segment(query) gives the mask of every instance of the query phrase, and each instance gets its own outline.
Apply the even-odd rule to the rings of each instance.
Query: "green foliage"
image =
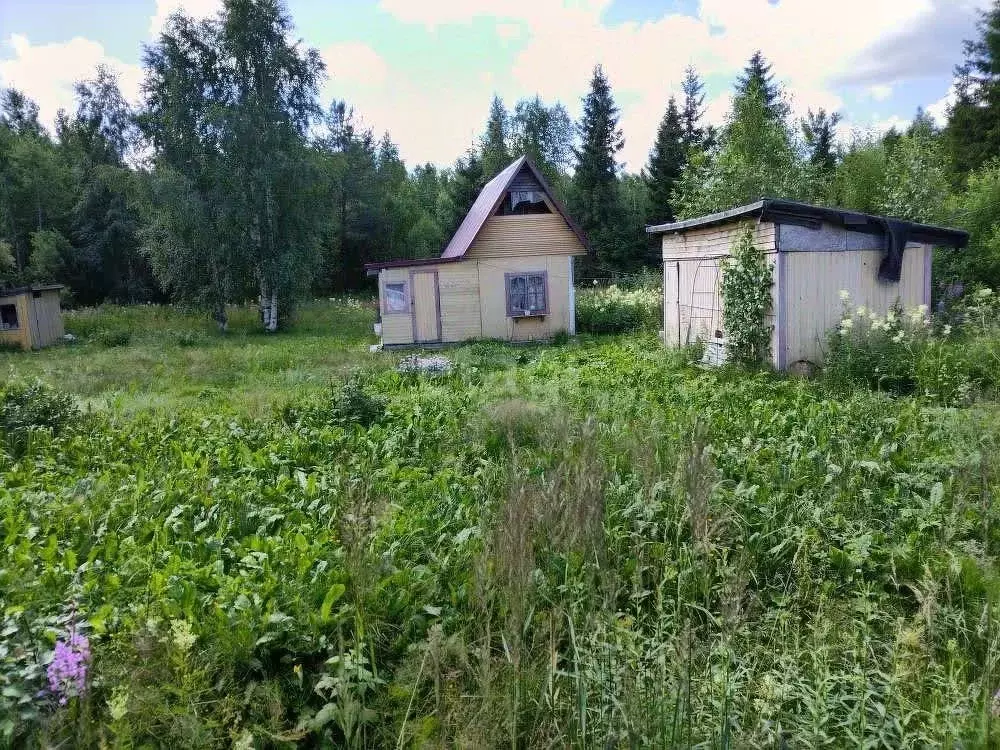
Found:
[[[982,9],[976,38],[965,42],[965,60],[956,68],[955,101],[951,108],[945,133],[948,150],[956,173],[962,175],[977,169],[1000,156],[1000,128],[997,124],[997,113],[1000,109],[1000,78],[997,71],[1000,54],[1000,6],[994,2],[990,7]]]
[[[969,175],[964,188],[950,196],[945,207],[945,213],[951,222],[970,231],[970,244],[963,252],[942,251],[935,254],[934,276],[939,285],[960,282],[970,285],[982,285],[995,289],[1000,288],[1000,161],[993,161]]]
[[[831,333],[824,368],[832,381],[846,387],[865,386],[897,396],[914,394],[930,401],[948,406],[965,404],[976,398],[996,398],[1000,384],[1000,354],[998,354],[993,295],[989,288],[975,295],[952,316],[956,323],[933,326],[924,307],[906,311],[894,307],[884,317],[863,308],[853,309],[848,305],[838,329]]]
[[[722,263],[722,278],[720,287],[727,351],[729,360],[742,365],[759,366],[766,361],[769,353],[772,327],[768,322],[772,300],[773,268],[756,245],[753,225],[746,225],[734,242],[730,255]]]
[[[583,116],[577,127],[581,143],[576,150],[576,162],[571,193],[570,209],[596,250],[598,260],[614,267],[628,267],[632,249],[622,242],[622,208],[618,188],[618,171],[617,154],[624,146],[624,139],[618,124],[619,111],[614,99],[610,84],[602,67],[598,64],[594,69],[589,92],[585,98]]]
[[[581,288],[576,295],[576,328],[580,333],[617,334],[639,331],[656,332],[662,325],[662,289],[657,286],[640,285],[633,288],[623,288],[617,284],[606,287]]]
[[[649,193],[646,223],[652,225],[673,221],[674,215],[672,204],[675,185],[681,174],[686,160],[687,148],[685,144],[685,127],[677,108],[675,99],[671,97],[658,129],[656,138],[644,175]]]
[[[19,455],[24,451],[33,432],[43,430],[55,435],[75,423],[80,415],[74,399],[70,394],[57,391],[39,380],[30,381],[12,378],[0,390],[0,432],[3,436],[6,450],[14,455]]]
[[[765,90],[754,79],[745,91],[736,95],[716,151],[690,159],[678,183],[674,204],[678,218],[688,218],[747,204],[764,196],[807,200],[814,190],[811,171],[798,152],[791,129],[783,117],[779,117],[769,104]]]
[[[119,328],[143,320],[145,331],[120,352],[84,343],[56,357],[48,350],[26,360],[98,405],[82,429],[63,428],[33,442],[22,460],[0,459],[0,513],[8,541],[0,550],[3,643],[0,647],[0,728],[8,745],[238,746],[275,742],[366,748],[424,744],[484,747],[536,746],[555,739],[560,746],[829,745],[942,746],[959,737],[970,746],[986,746],[998,728],[991,711],[997,647],[988,624],[997,618],[998,511],[982,497],[996,491],[997,406],[930,410],[919,400],[773,377],[688,368],[647,334],[541,348],[479,342],[449,351],[457,371],[445,379],[401,377],[390,354],[370,355],[362,344],[372,313],[346,301],[306,307],[287,338],[255,334],[252,309],[231,310],[236,347],[193,315],[168,308],[112,309],[69,315],[70,330]],[[87,631],[93,655],[86,695],[63,706],[35,695],[45,685],[44,662],[69,612]],[[383,415],[367,423],[330,418],[345,389],[329,387],[329,359],[291,381],[286,367],[339,348],[361,372],[351,403],[384,398]],[[216,398],[145,403],[97,398],[121,387],[109,378],[97,391],[76,375],[82,361],[109,377],[129,368],[134,390],[193,388],[239,374]],[[245,397],[259,381],[301,410],[325,404],[315,419],[286,420]],[[183,324],[203,327],[204,343],[193,348],[166,346]],[[969,307],[966,326],[992,320],[989,303]],[[157,383],[142,385],[151,356],[163,352]]]

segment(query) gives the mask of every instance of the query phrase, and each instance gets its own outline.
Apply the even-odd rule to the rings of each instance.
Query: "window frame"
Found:
[[[382,285],[382,311],[383,315],[409,315],[411,311],[410,289],[408,280],[404,280],[398,281],[384,281]],[[388,301],[388,288],[391,286],[402,286],[403,301],[401,309],[390,309]]]
[[[505,304],[507,317],[515,319],[538,317],[543,317],[549,314],[549,288],[547,274],[547,270],[533,271],[509,272],[505,273]],[[542,289],[544,297],[544,306],[540,309],[524,310],[520,309],[516,310],[511,306],[511,282],[519,278],[525,281],[525,295],[531,278],[540,278],[542,282]]]
[[[7,332],[20,331],[22,328],[20,317],[21,317],[16,302],[12,302],[10,303],[6,303],[0,304],[0,308],[9,307],[13,309],[15,325],[11,327],[5,327],[2,321],[2,317],[0,317],[0,332]]]

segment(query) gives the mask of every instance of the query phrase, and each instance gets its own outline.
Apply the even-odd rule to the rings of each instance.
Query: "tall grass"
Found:
[[[360,323],[351,348],[335,337],[299,333],[253,343],[258,358],[310,357],[315,348],[343,347],[343,359],[364,370],[352,379],[332,365],[315,389],[279,389],[281,410],[243,411],[208,400],[174,398],[170,410],[111,407],[75,415],[72,430],[41,429],[22,453],[0,452],[0,610],[6,639],[0,652],[0,732],[10,746],[289,746],[296,743],[348,747],[992,746],[997,732],[1000,517],[993,501],[1000,479],[1000,421],[995,403],[940,410],[923,399],[740,373],[695,370],[646,335],[525,349],[483,342],[453,350],[453,371],[435,379],[396,372],[389,354],[370,358]],[[45,691],[45,663],[68,620],[88,635],[93,653],[85,692],[62,705]],[[120,351],[144,351],[139,335]],[[83,343],[99,358],[118,352]],[[199,347],[175,346],[174,359]]]

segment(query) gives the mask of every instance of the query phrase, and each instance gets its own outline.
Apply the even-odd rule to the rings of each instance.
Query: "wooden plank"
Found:
[[[586,250],[561,216],[554,214],[533,214],[535,215],[492,216],[485,223],[467,252],[467,258],[489,258],[513,256],[528,256],[586,254]]]

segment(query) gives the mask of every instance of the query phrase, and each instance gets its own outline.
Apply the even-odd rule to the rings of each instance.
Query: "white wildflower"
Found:
[[[172,640],[176,648],[183,654],[187,654],[191,649],[198,637],[193,633],[190,623],[185,620],[176,619],[171,622],[171,634]]]
[[[852,318],[844,318],[841,322],[841,327],[849,330],[853,327],[854,323]]]
[[[990,297],[993,293],[992,289],[988,287],[984,287],[976,292],[975,296],[981,298],[986,298]]]
[[[942,332],[942,336],[947,337],[951,334],[952,330],[952,329],[951,325],[947,324],[943,326]]]
[[[864,306],[858,306],[856,313],[859,318],[864,318],[867,314],[867,308]]]
[[[849,291],[845,289],[841,289],[839,293],[840,299],[845,302],[846,302],[850,299],[850,295]]]
[[[921,316],[928,314],[929,308],[927,304],[920,304],[917,309]]]
[[[896,322],[896,311],[891,309],[886,312],[885,321],[888,325],[889,324]]]
[[[897,344],[902,342],[904,338],[904,331],[899,331],[893,336],[892,341]]]

